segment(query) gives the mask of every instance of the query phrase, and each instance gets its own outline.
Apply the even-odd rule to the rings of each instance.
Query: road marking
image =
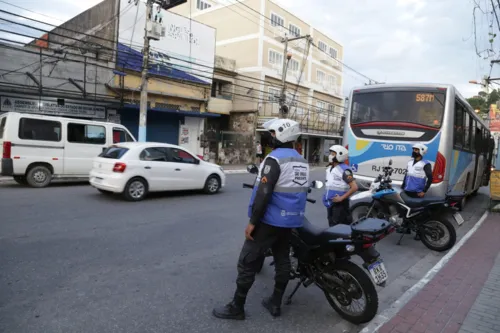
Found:
[[[426,285],[448,262],[466,242],[478,229],[486,219],[490,212],[486,211],[474,226],[463,237],[448,253],[429,270],[425,276],[409,289],[387,309],[383,311],[380,315],[378,315],[362,330],[358,333],[374,333],[379,329],[387,322],[391,319]]]

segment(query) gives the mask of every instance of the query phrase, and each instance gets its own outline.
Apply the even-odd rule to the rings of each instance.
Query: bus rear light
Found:
[[[3,151],[2,158],[11,158],[11,151],[12,143],[9,141],[4,141],[3,144]]]
[[[436,184],[437,183],[441,183],[444,179],[445,172],[446,168],[446,160],[444,156],[439,152],[437,154],[436,160],[436,164],[435,162],[432,178],[433,178],[432,183]]]
[[[348,157],[345,161],[345,164],[349,166],[349,159]],[[347,145],[344,147],[348,150],[349,145]]]

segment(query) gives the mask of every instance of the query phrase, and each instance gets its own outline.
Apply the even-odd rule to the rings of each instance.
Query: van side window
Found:
[[[91,144],[97,144],[101,145],[106,143],[106,130],[104,126],[93,125],[74,123],[68,123],[68,142],[74,143]]]
[[[132,142],[134,141],[130,135],[127,132],[120,128],[115,128],[117,127],[113,128],[113,143],[128,142]]]
[[[4,138],[3,137],[3,135],[5,127],[6,121],[6,117],[5,117],[1,119],[0,120],[0,139]]]
[[[27,118],[20,118],[19,129],[18,135],[20,139],[29,140],[50,141],[59,142],[61,139],[61,123],[56,121],[52,121],[39,119]]]

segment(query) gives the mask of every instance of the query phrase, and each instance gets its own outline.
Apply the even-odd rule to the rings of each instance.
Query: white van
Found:
[[[106,148],[114,143],[136,141],[135,139],[125,127],[119,124],[61,117],[13,112],[8,112],[0,115],[0,153],[2,157],[0,167],[0,175],[5,176],[12,176],[16,182],[40,188],[48,185],[53,178],[87,178],[93,165],[93,158],[97,156]]]

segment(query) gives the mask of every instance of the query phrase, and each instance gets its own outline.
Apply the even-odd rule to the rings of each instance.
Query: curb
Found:
[[[377,316],[366,326],[358,333],[375,333],[386,323],[396,316],[401,309],[422,289],[429,283],[460,249],[479,228],[489,215],[489,211],[485,211],[484,213],[475,225],[462,237],[458,243],[427,272],[427,274],[409,289],[387,309]]]

